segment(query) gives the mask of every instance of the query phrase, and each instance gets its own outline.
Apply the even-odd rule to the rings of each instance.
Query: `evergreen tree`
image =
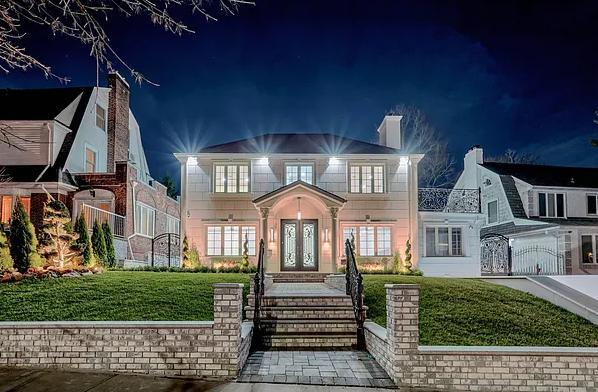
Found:
[[[183,267],[187,268],[188,267],[185,267],[189,265],[190,257],[190,251],[187,236],[185,235],[183,242],[182,254],[183,258]]]
[[[249,257],[248,253],[249,249],[249,244],[247,235],[245,235],[245,238],[243,244],[243,249],[242,258],[240,266],[242,272],[247,271],[249,267]]]
[[[105,238],[106,250],[106,261],[108,267],[115,267],[117,262],[116,257],[114,245],[113,235],[110,226],[107,221],[102,224],[102,230]]]
[[[159,178],[159,182],[167,188],[167,195],[172,198],[176,200],[177,194],[177,192],[176,185],[173,179],[170,175],[166,174],[160,180]]]
[[[406,244],[405,255],[405,260],[404,265],[406,269],[410,271],[412,267],[411,258],[412,260],[411,249],[411,245],[410,240],[407,240]]]
[[[103,233],[102,227],[97,218],[94,222],[91,239],[93,251],[99,262],[103,264],[103,265],[107,265],[107,252],[105,240],[105,237]]]
[[[14,262],[14,266],[18,271],[23,273],[27,271],[30,266],[35,266],[40,263],[40,258],[36,251],[37,241],[34,229],[32,225],[21,201],[18,199],[12,213],[10,228],[10,253]]]
[[[54,264],[58,264],[59,268],[63,268],[65,263],[70,262],[79,255],[78,248],[75,243],[77,236],[72,227],[69,211],[63,203],[57,200],[52,200],[44,205],[44,214],[42,231],[44,240],[42,244],[41,248],[46,259]]]
[[[95,258],[93,253],[92,246],[85,217],[83,214],[80,214],[75,223],[74,230],[78,236],[76,243],[80,253],[81,253],[81,263],[87,266],[91,265],[95,262]]]
[[[11,270],[13,267],[13,261],[11,256],[9,247],[8,240],[4,231],[4,227],[0,224],[0,272]]]

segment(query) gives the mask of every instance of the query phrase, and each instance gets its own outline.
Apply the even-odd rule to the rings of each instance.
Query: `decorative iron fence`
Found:
[[[125,238],[125,224],[126,218],[123,216],[83,203],[81,206],[81,213],[86,221],[88,229],[92,232],[93,225],[96,220],[102,223],[107,222],[111,229],[114,237]]]
[[[346,263],[346,268],[345,272],[346,278],[346,294],[351,296],[355,318],[357,325],[357,349],[365,349],[365,338],[364,325],[365,321],[364,306],[363,281],[362,275],[358,270],[352,246],[350,241],[348,238],[345,243]]]
[[[418,194],[418,207],[419,211],[430,211],[456,213],[481,213],[481,193],[480,189],[459,189],[437,188],[420,188]]]
[[[175,266],[180,266],[180,236],[175,233],[164,233],[157,236],[152,239],[151,262],[151,266],[166,266],[170,267]]]
[[[554,249],[549,247],[537,245],[534,245],[515,250],[512,254],[512,275],[561,275],[566,273],[565,262],[565,258],[563,252],[558,252]]]
[[[256,348],[260,347],[262,342],[261,335],[261,303],[265,288],[264,282],[265,276],[264,253],[264,242],[261,238],[259,245],[259,249],[257,265],[257,271],[254,276],[254,310],[253,321],[254,327],[252,341],[252,348]]]

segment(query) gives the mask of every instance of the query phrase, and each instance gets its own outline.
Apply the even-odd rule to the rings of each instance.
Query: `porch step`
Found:
[[[262,320],[262,331],[267,335],[299,335],[312,334],[323,335],[328,334],[351,335],[356,334],[356,325],[354,319],[339,319],[317,320],[310,319],[304,320],[291,319],[283,320],[285,319],[271,320]]]
[[[352,306],[352,302],[350,296],[274,296],[265,296],[262,300],[262,307],[269,307],[279,306],[286,307],[318,307],[341,306]]]
[[[265,348],[276,349],[304,349],[308,348],[312,350],[348,350],[357,343],[357,339],[356,334],[330,334],[318,333],[316,334],[295,334],[291,335],[283,334],[279,334],[263,336],[262,343]]]
[[[344,306],[263,306],[261,309],[261,320],[278,320],[282,319],[291,320],[302,320],[306,319],[315,320],[321,319],[325,320],[336,319],[349,319],[354,320],[354,313],[352,307]],[[251,319],[253,312],[253,307],[245,307],[247,319]]]
[[[304,272],[282,272],[280,273],[268,273],[269,276],[271,276],[273,283],[324,283],[325,279],[330,273]]]

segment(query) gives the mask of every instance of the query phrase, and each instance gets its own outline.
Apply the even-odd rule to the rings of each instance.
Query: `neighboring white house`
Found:
[[[514,273],[562,273],[573,274],[598,273],[598,264],[595,256],[598,244],[598,169],[524,164],[490,162],[484,161],[482,148],[474,147],[464,157],[464,170],[454,188],[481,188],[482,213],[487,217],[481,233],[482,237],[490,237],[497,234],[508,238],[512,254],[512,269]]]

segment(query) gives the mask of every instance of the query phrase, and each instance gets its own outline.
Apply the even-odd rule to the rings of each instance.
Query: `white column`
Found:
[[[337,245],[337,223],[338,207],[330,207],[331,221],[331,245],[332,267],[332,273],[336,273],[338,268],[337,264],[338,260],[337,253],[338,252]]]
[[[264,267],[266,271],[267,269],[268,251],[269,247],[268,228],[268,222],[269,208],[260,208],[261,226],[262,238],[264,242]]]
[[[188,157],[183,157],[181,161],[181,188],[180,205],[179,203],[180,211],[180,252],[180,262],[182,267],[183,256],[182,251],[182,246],[184,239],[186,235],[187,221],[187,182],[188,172],[187,167]]]

